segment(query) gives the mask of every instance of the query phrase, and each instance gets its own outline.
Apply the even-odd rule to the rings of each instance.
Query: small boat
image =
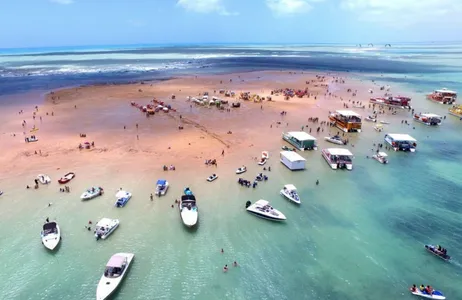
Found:
[[[366,107],[364,105],[360,106],[362,105],[353,105],[353,109],[354,108],[364,109]]]
[[[450,256],[446,254],[446,249],[437,246],[431,245],[425,245],[426,250],[431,253],[446,261],[450,260]],[[438,250],[439,247],[442,250]]]
[[[104,240],[105,239],[119,226],[120,222],[118,219],[115,219],[103,218],[96,224],[95,235],[96,240],[102,239]]]
[[[386,97],[370,98],[370,103],[375,104],[393,107],[400,108],[409,108],[411,99],[412,98],[400,96],[395,97],[391,96]]]
[[[262,151],[261,158],[259,162],[258,161],[258,165],[262,166],[266,164],[266,163],[269,158],[269,152],[267,151]]]
[[[376,122],[377,121],[376,117],[372,116],[368,116],[365,118],[363,118],[367,121],[372,122]]]
[[[131,198],[132,196],[133,195],[129,192],[121,190],[120,190],[116,193],[115,197],[116,195],[117,200],[115,204],[116,207],[124,207]]]
[[[374,127],[374,129],[378,132],[382,132],[383,130],[383,125],[381,124],[376,124]]]
[[[432,291],[431,294],[429,293],[425,290],[421,291],[419,288],[415,287],[411,287],[410,290],[410,292],[414,295],[424,298],[430,299],[441,300],[445,300],[446,298],[443,294],[442,292],[435,290]]]
[[[386,143],[387,143],[392,147],[394,151],[415,152],[416,150],[417,144],[417,140],[415,139],[411,136],[407,134],[390,134],[390,133],[385,135],[384,139]]]
[[[128,271],[130,264],[134,257],[134,253],[117,253],[112,256],[106,265],[105,270],[98,284],[96,294],[96,300],[104,300],[109,298],[111,294],[115,291],[122,281]]]
[[[57,223],[53,221],[51,222],[47,222],[43,225],[43,229],[41,233],[42,244],[48,249],[50,250],[54,250],[57,246],[61,240],[60,229]]]
[[[66,174],[58,180],[58,183],[62,184],[66,184],[67,183],[75,177],[75,173],[71,172],[70,172]]]
[[[287,184],[281,189],[280,194],[284,196],[291,201],[295,203],[299,204],[301,203],[300,198],[298,194],[297,190],[295,186],[291,184]]]
[[[387,125],[391,123],[390,122],[383,120],[381,120],[380,123],[383,124]]]
[[[25,142],[29,143],[32,142],[37,142],[38,140],[38,139],[35,135],[31,135],[33,136],[27,137],[25,138]]]
[[[189,188],[185,188],[184,195],[182,195],[179,203],[179,209],[180,215],[182,219],[183,224],[188,227],[192,227],[196,225],[198,220],[198,208],[196,203],[196,199],[192,192]]]
[[[104,191],[103,188],[99,187],[92,187],[86,191],[81,195],[81,199],[84,200],[90,200],[96,197],[103,195]]]
[[[375,154],[371,157],[374,159],[378,161],[383,164],[388,164],[388,158],[387,160],[388,155],[384,152],[379,152]]]
[[[236,170],[236,174],[241,174],[246,172],[247,170],[246,166],[243,166],[241,167]]]
[[[462,105],[455,105],[449,109],[449,114],[457,117],[462,120]]]
[[[282,146],[281,149],[284,151],[296,151],[296,149],[294,148],[290,148],[286,146]]]
[[[50,177],[44,174],[39,174],[37,177],[38,181],[42,184],[49,184],[51,181]]]
[[[158,196],[163,196],[166,194],[169,187],[169,185],[168,181],[161,179],[159,179],[156,184],[156,189],[155,194]]]
[[[213,174],[206,179],[208,180],[206,181],[211,182],[217,179],[219,177],[215,174]]]
[[[333,143],[339,145],[346,145],[346,143],[340,136],[336,135],[331,137],[330,136],[323,138],[327,141],[331,143]]]
[[[286,220],[286,217],[279,211],[275,209],[271,206],[270,205],[268,201],[260,199],[253,204],[249,201],[246,202],[246,210],[250,213],[258,217],[274,221],[282,221]]]

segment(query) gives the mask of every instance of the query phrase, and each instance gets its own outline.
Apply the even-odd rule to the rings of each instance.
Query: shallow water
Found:
[[[382,165],[366,157],[372,154],[373,143],[383,143],[383,133],[374,132],[371,123],[364,123],[364,131],[349,140],[356,146],[348,148],[355,154],[353,171],[332,171],[322,158],[319,150],[301,153],[307,160],[307,169],[302,172],[291,172],[277,161],[277,153],[283,143],[270,146],[272,172],[267,172],[270,181],[260,183],[257,189],[243,188],[236,183],[235,166],[221,165],[219,171],[220,178],[211,184],[204,181],[210,170],[185,175],[132,169],[110,165],[96,168],[74,165],[77,176],[70,184],[71,194],[58,193],[56,181],[63,171],[48,172],[54,183],[37,191],[24,191],[16,178],[4,178],[1,183],[6,192],[0,199],[0,256],[0,299],[79,299],[94,299],[97,283],[110,256],[116,252],[135,252],[135,260],[115,299],[385,299],[413,299],[406,289],[413,284],[429,284],[444,292],[449,299],[462,299],[459,283],[462,269],[462,241],[460,192],[462,187],[460,120],[449,115],[441,126],[435,128],[412,122],[409,126],[400,122],[411,113],[403,111],[399,115],[387,117],[392,123],[385,132],[409,133],[418,140],[418,152],[411,154],[386,151],[390,157],[390,165]],[[170,207],[186,185],[190,186],[199,201],[200,221],[196,231],[183,228],[177,208]],[[48,253],[40,243],[40,225],[47,216],[58,220],[64,237],[60,247],[55,253]],[[245,211],[245,202],[266,199],[287,216],[287,223],[274,223],[254,217]],[[95,221],[103,217],[120,218],[121,226],[107,240],[96,242],[92,234],[83,228],[89,219]],[[420,94],[414,94],[412,103],[416,110],[445,114],[448,107],[429,102]],[[281,197],[279,191],[285,183],[294,183],[299,189],[303,203],[298,207]],[[423,247],[424,243],[439,243],[446,247],[453,259],[447,263],[427,253]],[[166,175],[172,185],[166,197],[148,201],[156,180]],[[78,197],[91,183],[105,187],[106,195],[83,204]],[[121,186],[135,194],[125,208],[118,209],[113,206],[115,192]],[[420,82],[411,82],[413,91],[427,91],[441,86],[440,76]],[[242,177],[250,179],[262,169],[244,158],[249,170]],[[235,259],[240,266],[223,275],[222,269],[225,264],[231,265]],[[319,140],[320,148],[334,146]],[[91,176],[99,181],[90,183],[86,178]],[[314,185],[319,178],[320,186]]]

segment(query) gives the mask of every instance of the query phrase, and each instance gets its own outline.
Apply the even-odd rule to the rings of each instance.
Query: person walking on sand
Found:
[[[222,155],[223,157],[225,152],[223,148],[222,153]]]

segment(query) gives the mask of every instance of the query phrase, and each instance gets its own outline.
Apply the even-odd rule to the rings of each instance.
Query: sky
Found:
[[[13,48],[102,45],[153,44],[266,43],[274,44],[344,43],[351,44],[445,41],[462,41],[462,0],[0,0],[0,48]]]

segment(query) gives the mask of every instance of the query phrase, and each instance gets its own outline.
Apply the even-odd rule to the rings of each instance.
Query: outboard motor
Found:
[[[246,208],[247,208],[251,205],[251,201],[247,201],[246,204]]]

